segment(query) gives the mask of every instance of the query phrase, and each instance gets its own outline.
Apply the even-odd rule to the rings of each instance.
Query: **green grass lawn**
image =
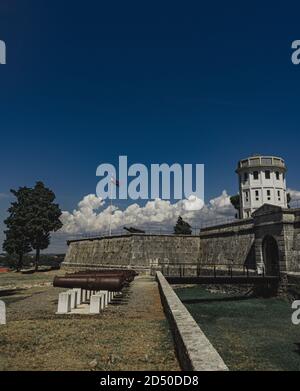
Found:
[[[26,287],[29,285],[34,285],[48,283],[52,283],[53,279],[55,275],[60,275],[64,273],[62,270],[51,270],[53,271],[42,272],[38,272],[31,274],[25,274],[14,272],[0,273],[0,289],[4,289],[11,286],[19,288]]]
[[[222,357],[231,370],[300,370],[300,326],[293,325],[291,321],[292,310],[289,302],[279,298],[263,299],[242,297],[216,293],[211,293],[200,287],[178,288],[176,292],[206,335]]]

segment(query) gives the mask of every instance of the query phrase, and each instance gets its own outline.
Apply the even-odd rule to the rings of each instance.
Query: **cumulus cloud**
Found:
[[[287,193],[290,193],[291,199],[291,206],[297,206],[299,205],[300,207],[300,191],[295,190],[291,189],[287,189]]]
[[[188,199],[184,200],[183,201],[183,207],[184,207],[186,211],[194,211],[201,210],[204,206],[204,201],[198,198],[194,195],[190,195]]]
[[[206,206],[202,200],[193,195],[186,199],[172,204],[170,201],[158,199],[148,201],[143,207],[136,203],[132,204],[123,210],[114,205],[110,206],[107,202],[93,194],[86,195],[79,203],[77,208],[72,212],[64,211],[61,218],[63,224],[62,233],[74,234],[88,232],[108,231],[110,223],[112,230],[121,230],[125,225],[143,228],[157,227],[161,230],[170,230],[174,225],[179,215],[180,215],[194,227],[199,227],[202,223],[216,219],[233,218],[236,213],[230,202],[230,198],[225,190],[220,196],[212,199]]]

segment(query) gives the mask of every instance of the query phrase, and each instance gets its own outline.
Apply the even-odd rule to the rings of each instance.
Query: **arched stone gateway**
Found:
[[[280,271],[279,262],[279,250],[277,242],[272,235],[267,235],[263,240],[262,245],[263,261],[265,268],[265,274],[269,276],[278,275],[279,275]]]

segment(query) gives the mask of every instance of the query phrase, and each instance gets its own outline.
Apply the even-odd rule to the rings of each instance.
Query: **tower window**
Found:
[[[267,200],[270,201],[271,199],[271,191],[269,190],[267,190]]]
[[[257,190],[256,189],[255,194],[256,201],[259,201],[259,191]]]
[[[266,179],[270,179],[271,178],[271,174],[269,170],[265,171],[265,177]]]
[[[244,182],[247,182],[248,178],[248,173],[244,173]]]
[[[280,180],[280,174],[277,170],[276,175],[276,180]]]
[[[259,172],[258,171],[254,171],[253,174],[253,176],[254,180],[258,180],[259,178]]]
[[[279,189],[277,193],[278,197],[278,201],[281,201],[281,193]]]
[[[245,192],[245,198],[246,202],[249,202],[249,192],[247,192],[249,191]]]

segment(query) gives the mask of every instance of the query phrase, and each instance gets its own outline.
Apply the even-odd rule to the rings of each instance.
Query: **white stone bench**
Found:
[[[86,303],[89,302],[91,295],[91,291],[89,290],[82,289],[82,303]]]
[[[58,304],[57,314],[66,314],[70,312],[71,310],[71,295],[69,291],[67,292],[63,292],[59,293]]]
[[[90,313],[95,314],[99,314],[101,310],[104,310],[105,306],[105,294],[103,293],[97,293],[91,296],[90,305]]]
[[[92,314],[97,314],[111,303],[113,299],[117,296],[119,296],[121,292],[97,291],[91,291],[79,288],[75,288],[59,294],[57,314],[65,314],[72,313],[75,309],[74,313],[81,313],[76,310],[79,306],[79,311],[82,310],[81,304],[89,304],[89,308],[86,309]]]
[[[70,290],[67,292],[70,294],[71,298],[71,309],[73,309],[77,307],[77,294],[78,294],[76,290],[74,289]]]
[[[107,291],[102,290],[98,292],[104,294],[105,302],[104,300],[105,304],[105,307],[107,307],[109,303],[108,291]]]
[[[82,292],[81,288],[74,288],[73,290],[77,292],[77,295],[76,306],[79,306],[82,302]]]
[[[0,300],[0,325],[5,325],[6,323],[6,306],[4,302],[5,301]]]

